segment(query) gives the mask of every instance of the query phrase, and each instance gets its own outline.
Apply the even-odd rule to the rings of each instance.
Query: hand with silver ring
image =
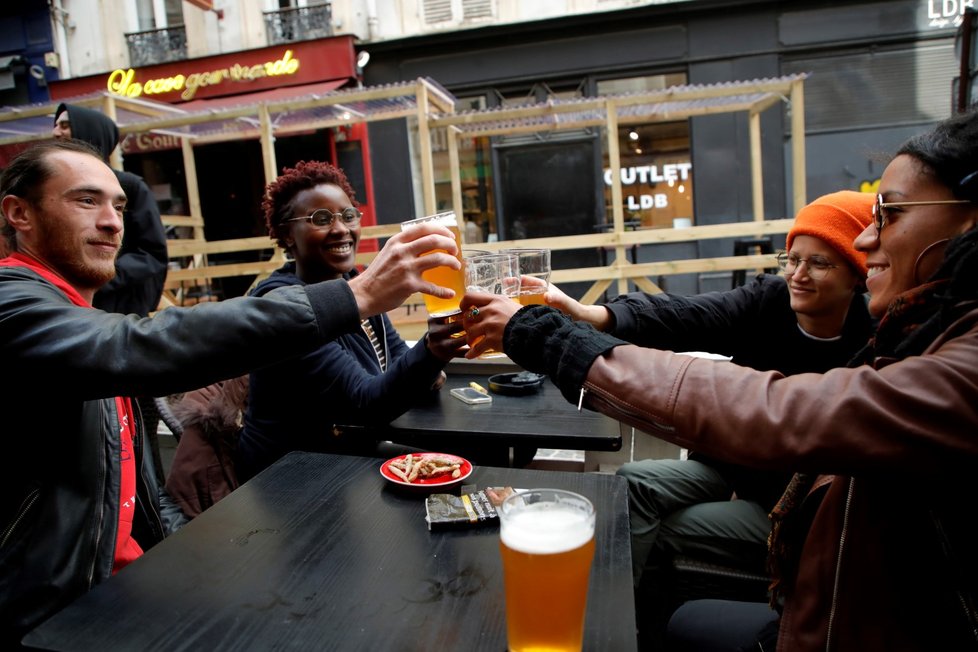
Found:
[[[507,296],[469,290],[462,299],[460,307],[463,311],[466,333],[469,349],[466,358],[471,359],[479,356],[488,351],[504,352],[503,339],[506,326],[514,314],[522,308],[518,302]]]

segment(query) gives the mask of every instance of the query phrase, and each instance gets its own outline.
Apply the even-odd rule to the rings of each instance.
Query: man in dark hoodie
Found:
[[[113,170],[127,197],[127,205],[123,216],[124,234],[122,246],[116,261],[116,276],[96,293],[93,304],[97,308],[110,312],[139,315],[144,317],[157,308],[163,290],[168,260],[166,238],[158,207],[150,190],[141,177],[125,171]],[[112,152],[119,143],[119,129],[111,119],[98,111],[62,103],[57,108],[53,132],[54,138],[73,138],[87,142],[100,152],[107,163]]]

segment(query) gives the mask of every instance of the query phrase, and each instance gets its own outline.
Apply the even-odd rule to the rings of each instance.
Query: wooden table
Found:
[[[466,444],[480,444],[582,450],[619,451],[622,445],[622,428],[618,421],[599,413],[584,409],[580,411],[563,397],[548,377],[538,391],[526,396],[508,396],[492,393],[492,404],[468,405],[449,395],[450,388],[467,387],[473,380],[488,389],[488,377],[482,374],[449,372],[447,383],[432,401],[412,408],[387,426],[369,430],[375,437],[431,450],[452,449],[463,437]],[[368,429],[344,425],[345,430]]]
[[[423,495],[405,493],[381,478],[378,459],[296,452],[286,456],[126,568],[45,622],[23,640],[28,646],[56,650],[134,649],[139,650],[484,650],[502,652],[506,647],[504,600],[497,526],[431,533],[425,528]],[[585,650],[634,651],[636,645],[626,490],[623,478],[607,475],[479,467],[467,481],[480,487],[506,485],[524,488],[543,486],[573,490],[593,500],[597,510],[596,545],[586,615]]]

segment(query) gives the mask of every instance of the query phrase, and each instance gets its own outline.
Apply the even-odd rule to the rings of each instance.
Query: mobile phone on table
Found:
[[[487,394],[470,387],[455,388],[450,390],[451,395],[467,404],[483,404],[492,402],[492,397]]]

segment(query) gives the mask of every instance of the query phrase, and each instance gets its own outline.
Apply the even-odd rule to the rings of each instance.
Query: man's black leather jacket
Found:
[[[166,309],[150,320],[74,306],[55,286],[23,268],[0,267],[0,414],[3,422],[0,461],[0,643],[17,643],[24,633],[111,575],[116,540],[120,491],[118,418],[112,396],[158,396],[193,389],[301,353],[360,326],[354,295],[343,280],[278,290],[262,298],[241,298],[184,309]],[[150,458],[137,445],[137,505],[133,535],[145,550],[164,536]]]

